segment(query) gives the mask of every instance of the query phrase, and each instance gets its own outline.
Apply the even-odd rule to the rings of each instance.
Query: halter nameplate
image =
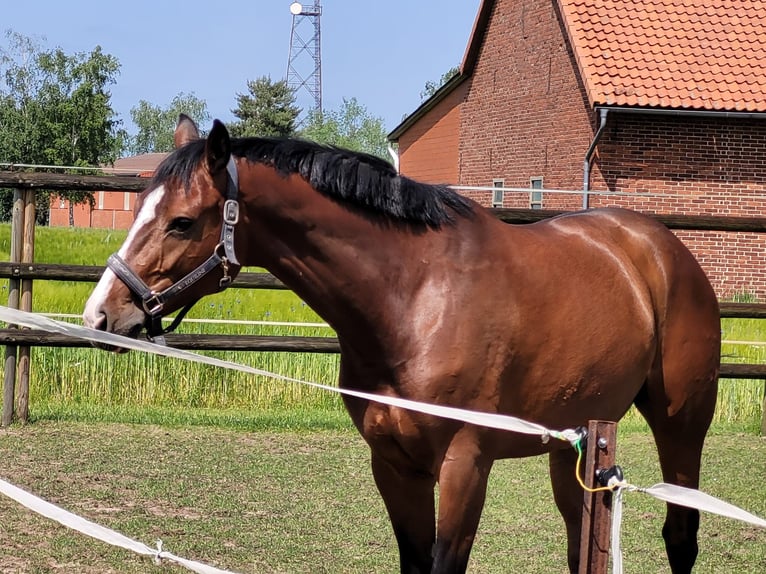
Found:
[[[141,300],[142,306],[149,319],[147,326],[147,335],[151,340],[154,336],[163,335],[176,329],[185,315],[198,299],[186,305],[180,312],[168,328],[163,329],[161,325],[162,313],[167,303],[219,267],[223,269],[223,276],[219,282],[219,291],[227,288],[233,280],[229,274],[229,264],[240,265],[234,250],[234,226],[239,222],[238,185],[238,174],[234,158],[230,157],[227,167],[227,191],[222,216],[222,226],[220,240],[210,257],[204,262],[181,279],[160,292],[152,290],[116,252],[108,258],[106,265],[128,288],[135,295]]]

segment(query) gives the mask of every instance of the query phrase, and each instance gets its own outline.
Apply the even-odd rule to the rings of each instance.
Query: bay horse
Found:
[[[231,139],[224,125],[216,120],[207,138],[201,140],[195,123],[182,115],[175,131],[176,149],[162,163],[137,201],[135,222],[85,305],[86,326],[135,337],[145,326],[150,336],[163,332],[158,319],[228,285],[242,266],[263,266],[286,284],[335,329],[341,347],[340,387],[492,413],[505,413],[557,429],[577,427],[592,419],[619,421],[633,403],[647,420],[655,438],[664,481],[697,489],[703,443],[714,411],[720,356],[719,304],[706,275],[686,247],[663,225],[629,210],[605,209],[568,214],[529,225],[506,225],[477,204],[445,186],[422,184],[397,174],[390,164],[372,156],[293,139]],[[569,570],[577,572],[583,495],[575,476],[576,452],[567,444],[458,422],[353,397],[343,397],[352,421],[370,447],[372,473],[394,529],[402,573],[464,573],[485,500],[488,475],[495,459],[548,454],[554,500],[566,524]],[[699,511],[669,504],[662,533],[673,573],[690,573],[698,552]],[[434,492],[439,483],[438,512]]]

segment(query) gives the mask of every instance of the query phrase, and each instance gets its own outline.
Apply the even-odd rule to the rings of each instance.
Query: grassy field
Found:
[[[27,427],[0,430],[1,475],[14,483],[91,520],[152,546],[158,537],[171,553],[243,573],[393,573],[399,571],[395,542],[370,474],[367,448],[352,430],[274,431],[242,432],[207,427],[179,428],[138,425],[43,422]],[[498,462],[492,473],[489,494],[469,569],[474,574],[519,572],[546,574],[566,571],[563,526],[552,501],[545,457]],[[179,567],[154,567],[151,560],[73,533],[0,496],[0,571],[24,574],[186,572]],[[766,465],[753,462],[766,460],[766,439],[729,432],[709,437],[704,456],[702,490],[766,517]],[[729,572],[766,572],[766,531],[714,515],[703,515],[697,574]],[[665,505],[645,494],[625,493],[623,540],[626,572],[669,573],[660,534]],[[620,432],[616,456],[630,483],[645,487],[660,481],[654,446],[645,431]]]

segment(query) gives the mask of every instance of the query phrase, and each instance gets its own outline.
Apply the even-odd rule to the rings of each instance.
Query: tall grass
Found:
[[[72,409],[88,410],[99,408],[109,411],[135,413],[137,409],[197,409],[238,412],[282,412],[286,410],[337,413],[342,410],[339,397],[306,386],[135,352],[117,356],[91,348],[33,348],[33,364],[30,394],[31,411],[50,416]],[[321,322],[320,318],[290,291],[232,289],[205,299],[196,305],[188,315],[190,319],[235,319],[301,322]],[[36,234],[36,262],[47,263],[102,265],[110,254],[118,249],[127,234],[123,231],[40,227]],[[332,354],[270,353],[232,351],[207,354],[291,377],[332,385],[337,379],[339,356]],[[716,421],[756,430],[760,423],[764,386],[760,381],[722,380],[720,386]],[[766,362],[766,346],[755,344],[766,340],[766,321],[725,319],[722,323],[723,339],[730,341],[752,341],[749,345],[728,343],[723,346],[723,361],[746,363]],[[93,285],[85,283],[50,281],[38,281],[34,283],[33,309],[37,312],[80,314]],[[270,335],[333,336],[332,330],[314,327],[215,324],[184,322],[179,332]],[[7,261],[10,248],[10,226],[0,223],[0,258]],[[636,422],[641,416],[631,411],[625,422]],[[2,292],[7,292],[7,282],[2,281]]]
[[[759,428],[763,408],[766,385],[764,381],[731,379],[722,381],[719,385],[718,404],[716,415],[716,421],[731,423],[750,421],[753,429]],[[722,319],[722,361],[732,363],[744,363],[757,364],[766,362],[766,321],[762,319]]]

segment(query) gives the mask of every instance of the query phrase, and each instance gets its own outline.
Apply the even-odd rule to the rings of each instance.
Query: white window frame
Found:
[[[496,178],[492,182],[493,191],[492,192],[492,198],[491,203],[493,208],[497,208],[502,207],[504,202],[505,193],[504,186],[505,188],[504,179]]]
[[[530,178],[530,187],[533,191],[530,192],[529,200],[529,209],[543,209],[543,195],[542,190],[544,189],[543,178],[542,176],[535,176]]]

